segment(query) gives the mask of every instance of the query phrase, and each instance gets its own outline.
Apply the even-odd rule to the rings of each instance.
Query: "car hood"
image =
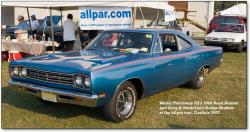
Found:
[[[242,35],[242,33],[238,33],[228,32],[213,32],[209,34],[205,37],[209,37],[224,38],[235,38],[241,35]]]
[[[51,54],[43,56],[33,57],[21,60],[14,61],[10,64],[15,65],[21,65],[32,68],[50,71],[69,73],[79,73],[90,74],[90,72],[96,70],[114,65],[121,63],[125,63],[134,60],[139,59],[143,56],[139,54],[133,55],[135,54],[131,54],[123,53],[113,51],[95,50],[82,50],[84,51],[71,52],[59,53],[55,54]]]

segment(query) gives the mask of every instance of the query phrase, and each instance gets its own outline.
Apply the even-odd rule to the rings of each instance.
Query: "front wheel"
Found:
[[[137,98],[137,93],[134,85],[130,82],[126,81],[127,82],[122,83],[118,88],[110,102],[106,105],[105,105],[103,109],[104,113],[105,116],[109,119],[116,122],[120,122],[127,119],[131,117],[134,112],[136,104]]]
[[[244,48],[244,42],[243,40],[241,44],[240,43],[237,50],[240,54],[243,50]]]

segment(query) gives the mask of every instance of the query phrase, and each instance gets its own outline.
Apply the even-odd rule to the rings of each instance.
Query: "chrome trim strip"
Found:
[[[94,95],[83,93],[77,92],[73,92],[68,90],[56,89],[44,86],[42,86],[30,83],[26,83],[18,81],[10,80],[9,83],[11,85],[18,86],[21,91],[23,89],[21,88],[29,89],[23,91],[33,95],[37,96],[41,98],[41,91],[54,93],[57,97],[57,101],[63,103],[73,104],[85,106],[91,107],[95,107],[98,99],[99,99],[98,95]],[[75,97],[81,99],[78,101],[79,100],[75,100],[62,98],[61,99],[60,95],[62,96],[71,97]],[[29,92],[29,90],[32,90],[37,92]]]

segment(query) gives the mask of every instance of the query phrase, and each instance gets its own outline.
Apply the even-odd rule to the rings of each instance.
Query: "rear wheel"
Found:
[[[198,72],[195,77],[191,82],[191,86],[195,89],[201,89],[203,87],[207,73],[208,73],[208,68],[202,67]]]
[[[127,119],[131,117],[134,112],[136,104],[137,98],[137,93],[134,85],[130,82],[127,81],[125,82],[119,86],[112,99],[107,105],[103,107],[104,114],[108,119],[113,121],[116,122],[120,122]]]

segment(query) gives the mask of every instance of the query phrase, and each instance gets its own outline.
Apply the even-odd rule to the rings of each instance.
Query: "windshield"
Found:
[[[228,24],[222,24],[214,31],[217,32],[229,32],[240,33],[244,33],[244,26],[242,25]]]
[[[151,48],[153,39],[153,34],[149,33],[145,33],[129,32],[103,32],[94,39],[89,45],[86,49],[97,49],[112,50],[127,53],[131,53],[135,54],[140,53],[150,53]]]

